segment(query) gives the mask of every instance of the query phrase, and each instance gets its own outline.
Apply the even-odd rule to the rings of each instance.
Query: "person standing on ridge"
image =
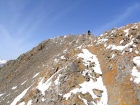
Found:
[[[91,35],[91,33],[89,29],[88,31],[88,35]]]

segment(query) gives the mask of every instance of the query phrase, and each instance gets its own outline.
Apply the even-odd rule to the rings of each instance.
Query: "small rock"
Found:
[[[95,62],[90,62],[89,67],[94,67],[95,66]]]
[[[103,92],[102,90],[94,89],[93,90],[93,91],[96,96],[101,97]]]
[[[92,72],[91,75],[92,77],[96,77],[96,73],[94,72]]]
[[[131,50],[127,47],[125,47],[124,50],[125,52],[129,52]]]
[[[87,75],[86,74],[85,78],[87,82],[90,81],[90,77]]]
[[[96,73],[95,77],[98,78],[101,76],[102,76],[102,74]]]
[[[95,78],[93,78],[93,81],[96,82],[98,80]]]
[[[94,102],[97,104],[98,101],[100,101],[100,98],[96,98],[95,100],[94,98]]]

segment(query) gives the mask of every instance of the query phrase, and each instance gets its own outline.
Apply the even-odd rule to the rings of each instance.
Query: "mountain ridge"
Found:
[[[112,30],[104,32],[103,34],[97,37],[90,35],[85,34],[77,35],[62,36],[55,38],[46,40],[42,42],[36,47],[20,56],[15,60],[8,61],[0,70],[0,102],[4,105],[55,105],[134,105],[132,104],[139,105],[140,101],[139,78],[140,71],[139,67],[140,57],[140,23],[135,23],[124,26],[120,28],[113,28]]]

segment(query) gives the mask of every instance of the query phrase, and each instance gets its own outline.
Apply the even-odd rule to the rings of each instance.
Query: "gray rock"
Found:
[[[101,97],[103,92],[102,90],[94,89],[93,90],[93,91],[96,96]]]
[[[130,50],[130,48],[126,47],[123,49],[125,52],[129,52]]]

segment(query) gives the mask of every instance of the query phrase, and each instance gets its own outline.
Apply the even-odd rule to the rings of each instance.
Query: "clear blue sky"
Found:
[[[12,59],[16,59],[19,55],[30,50],[44,40],[55,37],[70,34],[79,34],[86,33],[88,29],[89,30],[96,36],[102,34],[105,30],[109,30],[113,28],[114,27],[120,27],[127,24],[132,23],[140,22],[140,0],[0,0],[0,58],[8,60]]]

